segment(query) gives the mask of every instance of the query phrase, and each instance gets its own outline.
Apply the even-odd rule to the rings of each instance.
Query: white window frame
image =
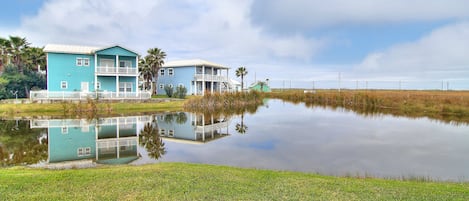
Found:
[[[90,156],[91,154],[91,147],[81,147],[77,149],[77,156],[79,157]]]
[[[99,58],[99,67],[115,67],[115,61],[112,59],[105,58],[101,58],[100,60]],[[108,65],[105,64],[110,64]]]
[[[68,87],[68,82],[66,81],[61,81],[60,86],[61,89],[67,89]]]
[[[163,68],[162,67],[159,71],[159,75],[162,76],[164,76],[165,72],[165,69]]]
[[[88,66],[86,67],[90,66],[90,59],[88,58],[82,58],[82,62],[83,66]]]
[[[119,85],[119,92],[134,92],[132,91],[133,89],[133,83],[131,82],[120,82]],[[130,90],[126,90],[128,89],[130,88]],[[121,90],[122,89],[124,90]]]
[[[164,89],[164,84],[159,84],[159,89]]]
[[[172,68],[168,68],[168,76],[174,76],[174,69]]]
[[[168,136],[170,137],[174,137],[174,133],[176,132],[172,129],[171,128],[168,132]]]
[[[126,68],[132,67],[132,62],[128,60],[120,60],[119,63],[119,67]],[[121,61],[124,65],[122,67],[121,65]]]
[[[166,134],[166,130],[164,129],[160,129],[159,132],[160,137],[161,136],[165,136]]]
[[[64,126],[65,127],[61,127],[61,133],[64,134],[68,134],[68,127]]]
[[[83,66],[83,59],[79,57],[77,57],[76,60],[76,66]]]

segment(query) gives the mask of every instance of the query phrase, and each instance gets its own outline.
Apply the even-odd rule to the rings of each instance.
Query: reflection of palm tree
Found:
[[[171,124],[172,123],[174,118],[174,114],[165,114],[163,118],[164,118],[164,122],[168,124]]]
[[[245,134],[246,133],[248,128],[244,123],[244,113],[242,113],[241,116],[241,123],[237,123],[235,127],[235,129],[238,133],[243,134]]]
[[[161,158],[164,154],[166,154],[165,144],[164,143],[158,134],[158,130],[156,126],[155,128],[151,123],[147,123],[144,127],[140,132],[139,138],[140,145],[144,147],[147,151],[149,156],[152,158],[157,159]]]

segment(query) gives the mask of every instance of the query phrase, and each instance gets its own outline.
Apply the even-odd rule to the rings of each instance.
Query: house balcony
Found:
[[[200,81],[217,82],[228,82],[228,77],[226,76],[215,75],[207,74],[195,74],[194,77],[195,81]]]
[[[137,76],[138,74],[138,69],[135,67],[117,67],[119,68],[113,67],[106,67],[98,66],[96,69],[96,74],[99,75],[122,75]]]

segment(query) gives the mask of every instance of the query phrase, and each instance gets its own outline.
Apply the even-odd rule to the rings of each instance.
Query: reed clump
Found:
[[[273,92],[266,95],[270,98],[276,98],[294,103],[305,103],[306,106],[311,107],[316,106],[331,107],[335,108],[339,107],[352,110],[365,115],[378,113],[389,114],[400,116],[417,117],[427,117],[448,122],[452,121],[469,123],[469,92],[463,91],[404,91],[382,90],[371,90],[367,91],[353,90],[342,90],[341,92],[329,90],[320,90],[313,93],[305,93],[301,91]]]
[[[184,105],[184,109],[191,112],[204,113],[231,114],[240,114],[246,112],[252,113],[256,111],[259,106],[263,105],[263,101],[265,97],[263,93],[255,91],[245,92],[221,93],[206,93],[204,96],[191,98],[190,100],[186,101]]]

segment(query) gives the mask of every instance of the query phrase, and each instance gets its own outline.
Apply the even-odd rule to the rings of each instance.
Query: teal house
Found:
[[[138,88],[139,73],[138,68],[138,53],[118,45],[106,47],[96,47],[47,44],[44,49],[47,56],[47,90],[43,91],[31,91],[31,99],[81,99],[92,98],[115,99],[135,99],[150,98],[149,92],[141,92]]]
[[[252,91],[267,92],[271,92],[271,89],[267,82],[259,81],[258,81],[254,83],[248,88]]]

